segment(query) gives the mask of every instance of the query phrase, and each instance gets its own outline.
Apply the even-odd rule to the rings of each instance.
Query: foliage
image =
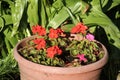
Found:
[[[19,10],[24,10],[23,7],[20,9],[21,8],[17,6],[18,5],[20,6],[22,3],[20,4],[18,4],[19,2],[21,0],[18,0],[18,2],[16,2],[17,4],[16,3],[16,7],[15,5],[15,1],[11,0],[4,0],[0,1],[0,79],[5,80],[5,79],[9,80],[7,79],[12,79],[12,80],[14,79],[12,74],[20,73],[18,71],[18,70],[16,61],[14,60],[13,53],[13,49],[16,44],[18,41],[19,40],[26,36],[28,36],[27,32],[26,31],[28,30],[27,26],[22,29],[16,30],[16,29],[19,25],[23,12],[20,15],[19,13],[18,9]],[[14,33],[14,31],[16,35],[14,35],[14,37],[10,35],[12,34]],[[18,33],[20,32],[22,31],[22,33]],[[14,11],[15,10],[17,11]],[[17,33],[19,34],[16,34]],[[6,77],[7,76],[9,77]]]
[[[18,41],[25,37],[30,36],[30,30],[31,30],[30,26],[38,24],[39,24],[46,27],[47,28],[52,27],[56,28],[67,19],[69,18],[74,19],[73,16],[77,19],[74,23],[75,23],[80,20],[84,22],[85,24],[90,26],[91,32],[95,34],[97,39],[106,45],[110,54],[110,58],[106,73],[109,77],[105,80],[116,80],[114,76],[116,76],[118,70],[119,70],[118,66],[120,62],[119,63],[120,59],[119,57],[120,55],[120,26],[119,21],[120,23],[120,9],[119,11],[120,5],[120,1],[118,0],[1,0],[0,3],[0,41],[1,39],[0,46],[0,62],[3,61],[4,61],[4,65],[6,65],[6,68],[4,68],[0,67],[1,70],[3,71],[8,70],[7,68],[7,64],[4,60],[9,57],[8,55],[12,54],[13,47],[15,46]],[[66,31],[69,30],[69,27],[75,25],[73,24],[68,24],[63,27]],[[15,64],[12,64],[8,66],[11,66]],[[0,75],[2,73],[1,71]]]

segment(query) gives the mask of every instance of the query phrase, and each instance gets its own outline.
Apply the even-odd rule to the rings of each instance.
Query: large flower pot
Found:
[[[27,38],[26,38],[22,40],[18,43],[14,49],[14,56],[18,63],[20,71],[21,80],[99,80],[100,74],[103,67],[106,63],[108,59],[108,54],[106,48],[100,43],[102,46],[104,50],[105,54],[103,58],[96,62],[88,65],[77,67],[56,67],[46,66],[34,63],[24,58],[18,53],[18,49],[23,46],[25,45],[25,41],[28,40],[29,40],[35,37],[35,36]]]

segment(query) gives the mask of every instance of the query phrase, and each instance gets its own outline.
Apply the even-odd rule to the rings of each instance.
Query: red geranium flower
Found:
[[[41,36],[46,35],[46,32],[45,28],[43,28],[41,27],[39,32],[37,33]]]
[[[64,31],[62,29],[58,28],[59,29],[56,29],[59,34],[63,34]]]
[[[41,27],[43,26],[35,25],[37,26],[33,26],[32,29],[33,34],[40,34],[38,35],[42,36],[46,35],[46,31],[45,28]]]
[[[62,52],[62,50],[57,46],[54,46],[47,48],[47,57],[53,58],[55,54],[56,54],[60,55]]]
[[[60,36],[65,37],[66,35],[65,33],[64,35],[64,31],[62,29],[58,28],[57,30]]]
[[[50,31],[49,36],[48,34],[49,38],[58,38],[59,35],[63,35],[63,32],[65,32],[61,29],[60,28],[56,29],[51,28]]]
[[[34,25],[36,26],[32,26],[32,33],[34,34],[38,33],[40,29],[39,25]]]
[[[78,23],[77,25],[72,28],[71,33],[80,33],[80,32],[84,34],[86,30],[87,28],[88,30],[87,26],[86,26],[82,23]]]
[[[46,44],[46,41],[42,38],[38,38],[32,41],[36,44],[36,47],[38,50],[42,48],[45,48]]]
[[[49,36],[48,34],[49,38],[58,38],[58,31],[55,29],[51,28],[50,31]]]

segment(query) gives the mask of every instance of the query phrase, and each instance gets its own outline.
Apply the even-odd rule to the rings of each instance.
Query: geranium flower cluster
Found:
[[[55,56],[53,55],[59,54],[59,56],[62,52],[62,50],[56,45],[54,46],[50,46],[52,47],[47,48],[47,57],[53,58]],[[56,29],[51,28],[49,34],[48,35],[50,39],[55,39],[59,37],[59,35],[63,34],[63,32],[60,28]],[[41,27],[43,26],[35,25],[37,26],[33,26],[32,29],[33,34],[38,34],[40,36],[45,36],[46,34],[45,28]],[[40,50],[41,48],[45,48],[46,46],[46,42],[44,38],[37,38],[32,41],[36,44],[36,49]]]
[[[54,56],[54,55],[58,54],[58,55],[62,54],[62,50],[57,46],[59,45],[54,45],[56,46],[52,46],[48,48],[47,49],[47,57],[53,58]],[[79,23],[71,29],[71,33],[73,34],[77,33],[81,33],[85,34],[86,30],[87,30],[87,26],[83,25],[83,23]],[[61,29],[60,28],[56,29],[51,28],[48,35],[50,39],[55,39],[62,35],[64,31]],[[46,31],[45,28],[41,27],[43,26],[35,25],[37,26],[33,26],[32,29],[33,34],[38,34],[40,36],[45,36],[46,35]],[[38,50],[42,48],[45,48],[46,46],[46,42],[44,38],[37,38],[34,40],[33,41],[36,45],[36,49],[38,49]],[[89,34],[89,35],[86,36],[87,38],[91,40],[91,37],[89,36],[93,36]],[[84,57],[83,55],[79,55],[79,56]],[[81,57],[80,60],[83,60]]]
[[[48,33],[45,28],[39,25],[36,25],[32,27],[32,33],[35,35],[37,35],[36,38],[33,39],[29,42],[33,42],[32,43],[31,47],[29,46],[30,49],[23,48],[23,50],[21,50],[21,54],[24,54],[25,57],[34,62],[46,65],[55,66],[76,66],[81,65],[88,64],[95,61],[99,60],[100,57],[99,57],[101,53],[99,47],[95,41],[94,40],[94,36],[91,34],[87,32],[88,28],[87,26],[86,26],[82,23],[78,23],[78,24],[71,28],[71,29],[70,33],[66,33],[65,31],[60,28],[55,29],[51,28],[50,28]],[[27,53],[28,52],[30,53]]]

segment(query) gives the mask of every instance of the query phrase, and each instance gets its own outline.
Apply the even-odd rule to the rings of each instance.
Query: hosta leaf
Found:
[[[108,10],[109,10],[116,6],[120,5],[120,0],[112,0],[114,1],[110,3],[112,3]]]
[[[101,2],[102,8],[106,6],[108,4],[109,0],[100,0]]]
[[[116,25],[114,25],[114,23],[101,11],[95,6],[93,6],[92,10],[88,17],[87,18],[83,20],[85,24],[92,24],[101,26],[103,29],[104,27],[104,29],[106,33],[110,43],[119,48],[120,48],[120,43],[119,45],[120,41],[120,32]],[[115,42],[111,42],[111,40],[113,41]]]
[[[23,14],[24,8],[26,6],[27,0],[16,0],[15,5],[11,5],[12,14],[13,28],[12,32],[12,36],[15,35],[15,34],[18,29],[20,22],[21,19]]]
[[[9,28],[8,28],[3,32],[5,36],[7,42],[9,42],[12,47],[14,47],[18,41],[16,37],[11,37],[12,30]],[[8,49],[8,48],[7,47],[7,49]]]
[[[101,1],[101,5],[103,9],[103,12],[108,11],[116,6],[120,5],[120,1],[118,0],[99,0]],[[96,1],[97,1],[98,0],[96,0]]]
[[[74,24],[77,24],[79,22],[75,17],[71,11],[67,8],[66,9],[72,20]]]
[[[8,55],[7,54],[5,50],[3,46],[1,49],[2,58],[4,58]]]
[[[39,20],[38,13],[38,0],[29,0],[28,8],[27,11],[28,17],[28,21],[30,24],[30,26],[38,24]]]
[[[87,11],[89,7],[88,3],[87,3],[82,0],[66,0],[66,7],[69,7],[67,8],[72,9],[70,10],[74,13],[81,12],[83,14]]]
[[[10,44],[8,39],[6,37],[5,40],[6,47],[8,51],[9,54],[11,52],[11,48],[12,48]]]
[[[45,27],[48,21],[48,20],[47,16],[48,17],[47,13],[47,9],[49,12],[48,6],[44,3],[45,2],[41,0],[40,4],[42,5],[39,5],[39,10],[40,20],[40,24],[44,27]]]
[[[2,17],[0,17],[0,32],[1,32],[4,26],[4,21]]]
[[[68,12],[66,11],[66,7],[64,7],[57,13],[59,14],[56,14],[54,18],[51,20],[47,26],[47,27],[51,27],[56,28],[60,26],[69,16]],[[80,0],[74,0],[76,1],[70,0],[66,0],[66,6],[73,12],[71,13],[75,13],[74,14],[78,12],[83,11],[83,14],[88,8],[88,4],[86,4],[82,1]],[[84,4],[82,4],[83,2]]]
[[[2,14],[2,9],[1,5],[3,4],[1,4],[2,2],[1,0],[0,3],[0,17]]]
[[[100,0],[92,0],[92,1],[91,3],[92,7],[98,8],[96,9],[101,10],[101,7]]]
[[[2,15],[3,18],[5,22],[5,25],[8,25],[13,23],[12,18],[12,16],[10,15]]]
[[[47,27],[51,27],[56,28],[59,26],[60,26],[60,24],[66,20],[69,16],[65,8],[66,7],[62,8],[58,14],[56,14],[54,18],[48,23]],[[65,15],[64,16],[64,17],[61,16]]]
[[[64,0],[58,0],[54,2],[52,6],[56,9],[59,10],[64,6],[63,1]]]

